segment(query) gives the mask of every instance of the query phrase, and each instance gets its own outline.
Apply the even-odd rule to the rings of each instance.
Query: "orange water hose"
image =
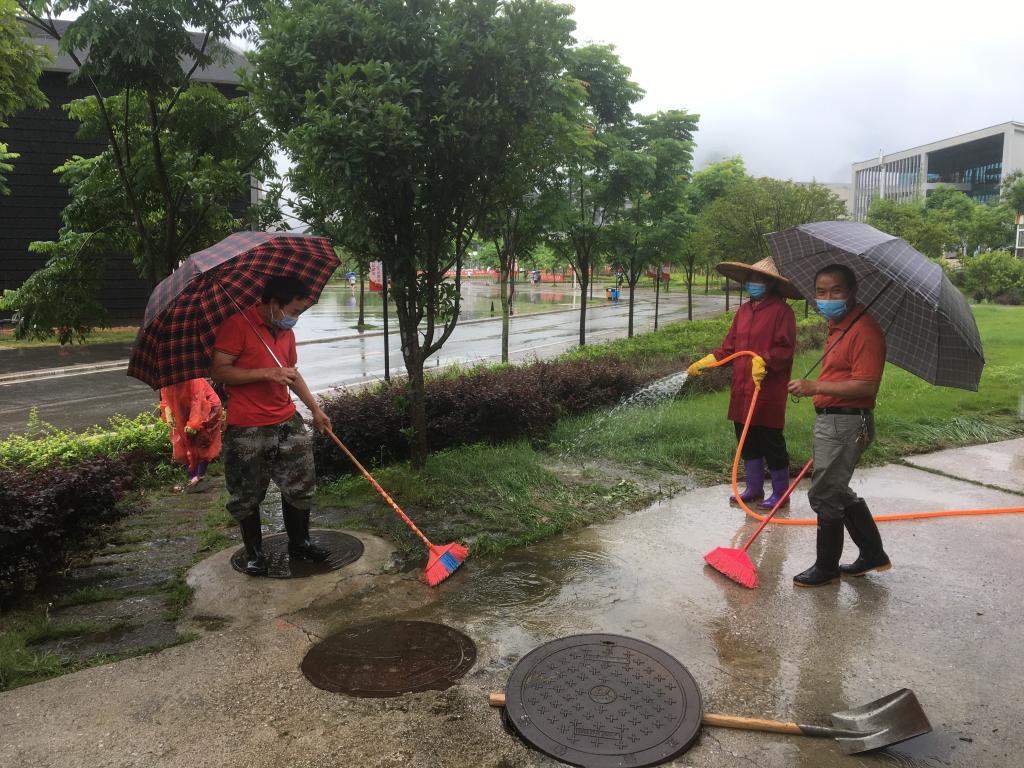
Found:
[[[975,516],[1005,514],[1024,513],[1024,507],[1005,507],[1001,508],[945,510],[874,516],[875,522],[888,522],[959,516]],[[760,389],[760,385],[756,382],[754,391],[732,465],[731,482],[734,497],[748,516],[761,522],[766,522],[766,517],[750,509],[740,496],[737,479],[738,475],[738,467],[742,450],[754,412]],[[817,519],[781,519],[774,517],[767,523],[778,525],[817,525]],[[723,365],[740,356],[756,357],[756,353],[748,350],[736,352],[706,367],[712,368]]]

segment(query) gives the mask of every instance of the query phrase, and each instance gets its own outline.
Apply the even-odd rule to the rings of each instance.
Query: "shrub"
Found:
[[[964,292],[978,301],[994,301],[1007,304],[1019,304],[1021,295],[1024,290],[1024,262],[1005,251],[991,251],[977,254],[963,260],[959,276],[959,282]]]
[[[66,565],[70,556],[80,549],[94,533],[130,510],[119,504],[134,480],[123,462],[105,458],[91,458],[69,467],[55,465],[42,469],[0,469],[0,597],[8,596],[32,587],[43,574],[58,570]]]
[[[575,350],[555,360],[522,365],[485,366],[431,377],[425,382],[428,443],[434,451],[480,442],[496,444],[523,437],[540,438],[561,418],[615,405],[623,398],[653,380],[678,371],[720,343],[728,329],[731,317],[676,324],[658,332]],[[354,392],[344,392],[322,398],[322,405],[331,421],[333,430],[362,463],[381,465],[409,458],[406,384],[402,380]],[[315,455],[318,473],[329,476],[356,471],[328,438],[316,436]],[[826,325],[816,316],[798,321],[798,350],[823,347]],[[730,374],[727,369],[716,369],[688,385],[691,392],[718,389],[728,385]]]
[[[624,361],[573,360],[535,363],[531,365],[470,370],[459,376],[438,376],[426,382],[426,403],[428,438],[432,451],[478,442],[499,443],[519,437],[537,437],[545,432],[562,416],[613,405],[624,396],[657,376],[654,370],[642,373]],[[324,398],[322,404],[337,435],[363,463],[383,464],[409,458],[406,383],[394,382],[358,392],[347,392]],[[331,475],[354,471],[351,465],[327,437],[318,436],[315,449],[318,472]]]
[[[142,414],[133,419],[118,415],[112,418],[106,427],[96,426],[82,433],[63,430],[41,421],[33,408],[25,435],[10,435],[0,442],[0,468],[42,469],[56,463],[68,465],[93,457],[130,458],[131,462],[169,460],[170,446],[167,427],[155,414]]]

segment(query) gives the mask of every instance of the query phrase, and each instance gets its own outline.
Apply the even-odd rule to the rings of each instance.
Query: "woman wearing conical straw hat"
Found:
[[[750,350],[763,358],[766,368],[756,407],[742,452],[746,487],[739,497],[747,504],[760,501],[758,507],[771,510],[789,486],[789,458],[783,432],[788,395],[787,386],[791,372],[796,340],[795,315],[785,299],[802,298],[794,285],[780,275],[770,256],[755,263],[722,262],[715,268],[727,278],[743,284],[751,300],[741,305],[721,346],[688,368],[689,375],[699,375],[703,368],[739,350]],[[737,440],[741,434],[753,394],[752,359],[748,356],[740,356],[731,363],[733,369],[728,419],[734,422]],[[766,465],[772,481],[772,494],[764,500],[764,482]],[[732,496],[729,503],[737,504]]]

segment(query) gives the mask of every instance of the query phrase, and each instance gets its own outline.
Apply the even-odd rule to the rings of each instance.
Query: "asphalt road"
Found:
[[[0,384],[0,437],[25,430],[31,408],[37,407],[41,420],[65,429],[81,430],[96,424],[103,424],[115,414],[133,416],[154,408],[159,397],[146,385],[126,376],[123,366],[112,370],[80,372],[70,368],[66,373]],[[332,340],[303,339],[299,329],[299,368],[313,392],[325,392],[337,387],[352,387],[384,378],[384,336],[380,332]],[[536,315],[521,315],[511,319],[510,359],[514,360],[550,357],[574,347],[578,339],[578,313],[570,310]],[[500,359],[501,318],[460,324],[442,350],[427,362],[430,368]],[[624,301],[612,306],[599,299],[588,306],[587,343],[598,343],[626,336],[627,306]],[[685,295],[673,294],[662,298],[659,324],[686,319]],[[653,329],[653,302],[645,299],[637,302],[634,324],[637,334]],[[695,297],[695,317],[709,317],[725,309],[722,297]],[[391,375],[403,374],[398,332],[390,334]]]

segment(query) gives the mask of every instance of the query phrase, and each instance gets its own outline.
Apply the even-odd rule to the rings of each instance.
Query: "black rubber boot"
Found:
[[[268,574],[268,565],[262,550],[262,535],[259,514],[255,513],[239,522],[242,539],[245,548],[247,561],[245,571],[249,575],[258,576]]]
[[[891,568],[891,563],[883,548],[880,533],[867,505],[861,498],[844,509],[845,524],[851,538],[859,550],[859,555],[853,563],[840,566],[839,570],[843,575],[859,577],[871,571],[884,571]]]
[[[801,587],[817,587],[837,582],[840,578],[839,561],[842,552],[844,540],[844,530],[842,520],[819,520],[817,530],[817,555],[815,565],[794,577],[794,585]]]
[[[290,557],[313,562],[325,562],[330,556],[330,551],[313,544],[309,537],[309,522],[310,510],[297,509],[282,498],[282,511],[285,527],[289,541],[288,550]]]

